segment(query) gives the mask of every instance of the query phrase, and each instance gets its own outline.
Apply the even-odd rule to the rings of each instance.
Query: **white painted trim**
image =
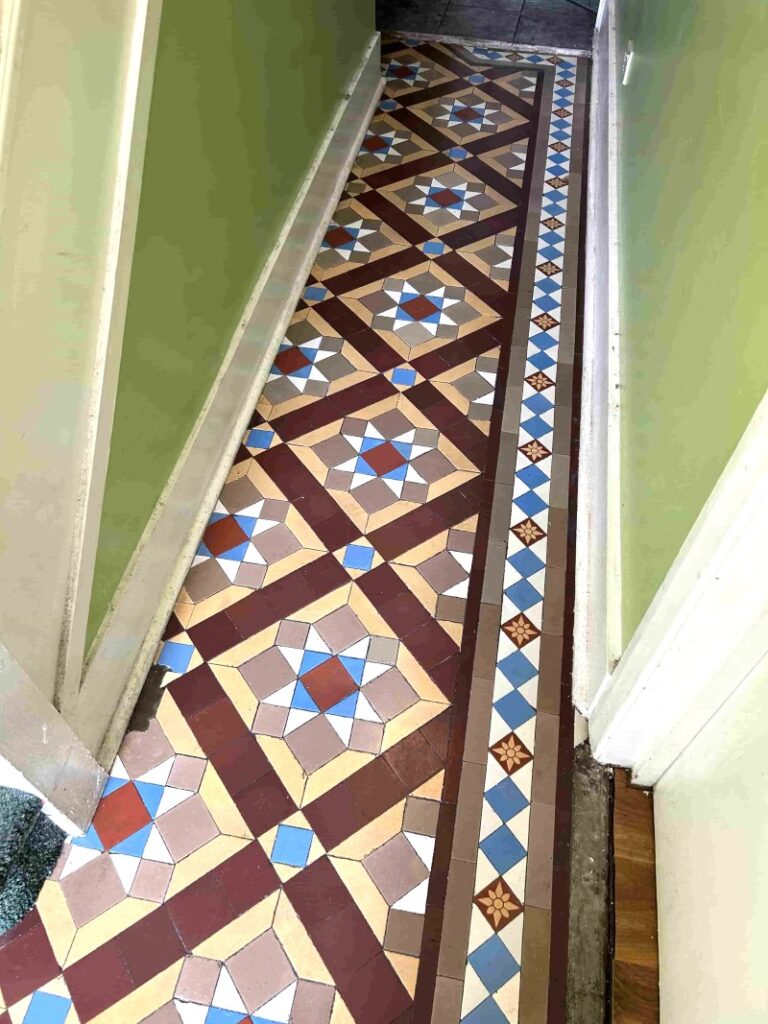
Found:
[[[608,685],[604,687],[590,714],[590,736],[595,757],[600,761],[632,767],[633,779],[643,787],[654,784],[768,652],[768,529],[768,398],[766,394],[689,534]]]
[[[502,50],[511,50],[521,53],[537,53],[566,56],[581,57],[590,57],[592,50],[526,44],[490,39],[430,33],[410,32],[395,32],[390,34],[410,40],[440,42],[471,46],[479,46],[484,48]]]
[[[90,708],[83,739],[104,765],[112,761],[198,542],[222,486],[314,260],[319,245],[381,93],[379,35],[374,34],[310,168],[268,264],[260,274],[205,405],[136,550],[92,649],[79,697],[80,706]]]
[[[128,56],[112,192],[111,209],[92,375],[93,382],[82,449],[81,476],[72,531],[72,544],[55,695],[55,703],[64,714],[75,714],[85,657],[85,642],[111,437],[137,221],[162,5],[162,0],[137,0]]]
[[[16,662],[4,646],[0,643],[0,706],[2,710],[2,755],[0,759],[0,784],[24,790],[45,800],[44,811],[69,834],[82,834],[90,822],[107,778],[106,774],[64,720]]]
[[[620,495],[620,415],[618,228],[617,166],[618,162],[617,60],[615,4],[604,0],[598,15],[594,49],[591,96],[586,239],[584,347],[577,525],[573,687],[574,705],[586,714],[603,682],[614,668],[621,651]]]

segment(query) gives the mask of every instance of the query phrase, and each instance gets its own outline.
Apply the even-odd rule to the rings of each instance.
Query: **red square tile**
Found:
[[[322,712],[327,710],[357,690],[356,683],[338,658],[332,657],[318,665],[314,668],[300,677],[310,695]]]
[[[382,476],[404,465],[407,461],[397,449],[389,442],[385,442],[362,453],[362,457],[378,476]]]
[[[93,820],[93,824],[105,848],[110,849],[147,824],[152,820],[133,783],[129,782],[102,799],[99,804]]]
[[[229,515],[210,524],[206,529],[203,536],[203,542],[213,555],[217,556],[243,543],[249,538],[233,516]]]

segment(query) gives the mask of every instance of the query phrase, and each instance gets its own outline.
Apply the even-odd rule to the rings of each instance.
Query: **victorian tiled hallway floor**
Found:
[[[0,940],[1,1024],[238,1024],[245,1021],[305,1024],[486,1024],[564,1020],[569,764],[573,733],[568,687],[568,530],[573,380],[577,330],[579,226],[587,64],[579,59],[392,38],[382,43],[386,87],[258,406],[192,565],[158,657],[167,684],[149,728],[128,733],[89,832],[70,843],[28,918]]]

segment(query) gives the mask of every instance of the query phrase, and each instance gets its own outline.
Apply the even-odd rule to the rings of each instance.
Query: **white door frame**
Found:
[[[768,425],[768,396],[763,399],[625,651],[621,648],[620,425],[618,223],[617,165],[621,139],[617,92],[621,87],[622,65],[617,43],[617,1],[602,0],[596,24],[591,105],[583,391],[577,541],[574,637],[574,703],[588,718],[593,754],[601,762],[629,767],[636,784],[652,786],[768,652]]]

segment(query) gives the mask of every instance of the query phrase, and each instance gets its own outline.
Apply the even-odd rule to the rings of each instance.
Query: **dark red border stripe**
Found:
[[[523,196],[522,188],[484,161],[477,157],[471,157],[462,162],[462,166],[515,205],[519,205]]]
[[[407,391],[408,398],[454,446],[480,470],[484,467],[488,441],[488,437],[438,390],[431,381],[423,381]]]
[[[509,292],[500,284],[487,276],[457,252],[449,251],[437,258],[435,262],[493,310],[500,315],[506,314],[510,308]]]
[[[408,249],[402,249],[367,264],[355,267],[344,273],[326,279],[323,285],[336,295],[347,293],[375,282],[380,282],[389,277],[407,270],[428,259],[419,249],[412,247]],[[379,338],[379,345],[383,347],[384,352],[392,352],[383,340]],[[348,337],[348,332],[340,332],[344,337]],[[377,366],[378,369],[386,369],[390,367]],[[326,300],[327,303],[335,300]],[[375,365],[374,360],[369,360]]]
[[[392,523],[387,524],[368,534],[368,539],[385,560],[392,561],[405,552],[445,530],[451,528],[478,511],[482,484],[478,476],[435,498]],[[364,577],[370,578],[370,573]]]
[[[488,218],[457,229],[442,236],[440,240],[455,249],[492,236],[498,233],[508,231],[512,228],[518,228],[523,222],[520,206],[511,210],[500,213]]]
[[[471,154],[476,155],[503,148],[532,135],[535,122],[535,115],[533,115],[532,120],[499,133],[486,136],[480,139],[466,143],[465,147]]]
[[[406,797],[444,768],[446,753],[446,709],[434,719],[391,747],[388,751],[366,764],[354,774],[303,808],[305,816],[328,852]]]
[[[433,238],[432,234],[396,206],[381,192],[371,191],[358,196],[358,201],[383,221],[393,228],[400,236],[413,245],[418,245]]]
[[[227,791],[249,828],[257,837],[296,810],[295,804],[261,748],[208,665],[204,664],[173,681],[168,688],[192,733],[215,769]]]
[[[427,42],[419,45],[419,51],[434,62],[445,68],[455,74],[460,78],[464,78],[477,72],[478,68],[464,61],[453,53],[446,52],[432,43]]]
[[[491,80],[479,85],[477,88],[502,105],[512,109],[530,121],[535,113],[533,105],[522,97],[515,94]],[[508,73],[522,72],[523,68],[510,68]]]
[[[443,168],[451,166],[453,162],[451,158],[442,153],[434,153],[408,161],[404,161],[400,164],[366,176],[365,182],[373,188],[377,189],[413,176],[424,174]]]
[[[391,112],[391,116],[400,123],[408,130],[419,136],[436,150],[447,152],[458,144],[431,124],[419,117],[410,110],[402,107]]]
[[[406,584],[390,565],[383,564],[359,578],[358,584],[396,635],[420,665],[438,685],[446,685],[450,691],[445,695],[450,699],[452,695],[452,681],[444,679],[440,671],[441,666],[458,655],[460,649],[451,638],[410,591]]]
[[[332,550],[358,539],[361,532],[290,447],[283,445],[259,453],[256,460],[314,531],[322,543]],[[278,584],[272,584],[265,590],[270,590]]]
[[[360,1024],[392,1024],[411,1007],[412,1001],[372,930],[328,858],[322,857],[287,882],[284,890],[333,979],[354,1020]]]
[[[410,364],[425,378],[433,378],[466,362],[470,359],[483,354],[500,345],[503,339],[496,336],[493,323],[440,348],[410,360]]]
[[[270,425],[285,442],[294,441],[304,435],[364,408],[398,392],[392,383],[384,377],[377,376],[331,395],[312,404],[282,415],[271,421]]]
[[[148,915],[64,970],[64,976],[80,1020],[85,1024],[145,983],[280,887],[280,880],[266,854],[257,842],[253,842],[201,877]]]
[[[402,356],[389,346],[379,334],[367,325],[341,300],[335,297],[322,303],[322,314],[327,321],[344,339],[378,371],[383,373],[402,363]],[[417,250],[412,250],[413,258],[407,253],[405,263],[408,267],[424,260],[424,255]],[[393,267],[393,272],[397,271],[398,267]]]

